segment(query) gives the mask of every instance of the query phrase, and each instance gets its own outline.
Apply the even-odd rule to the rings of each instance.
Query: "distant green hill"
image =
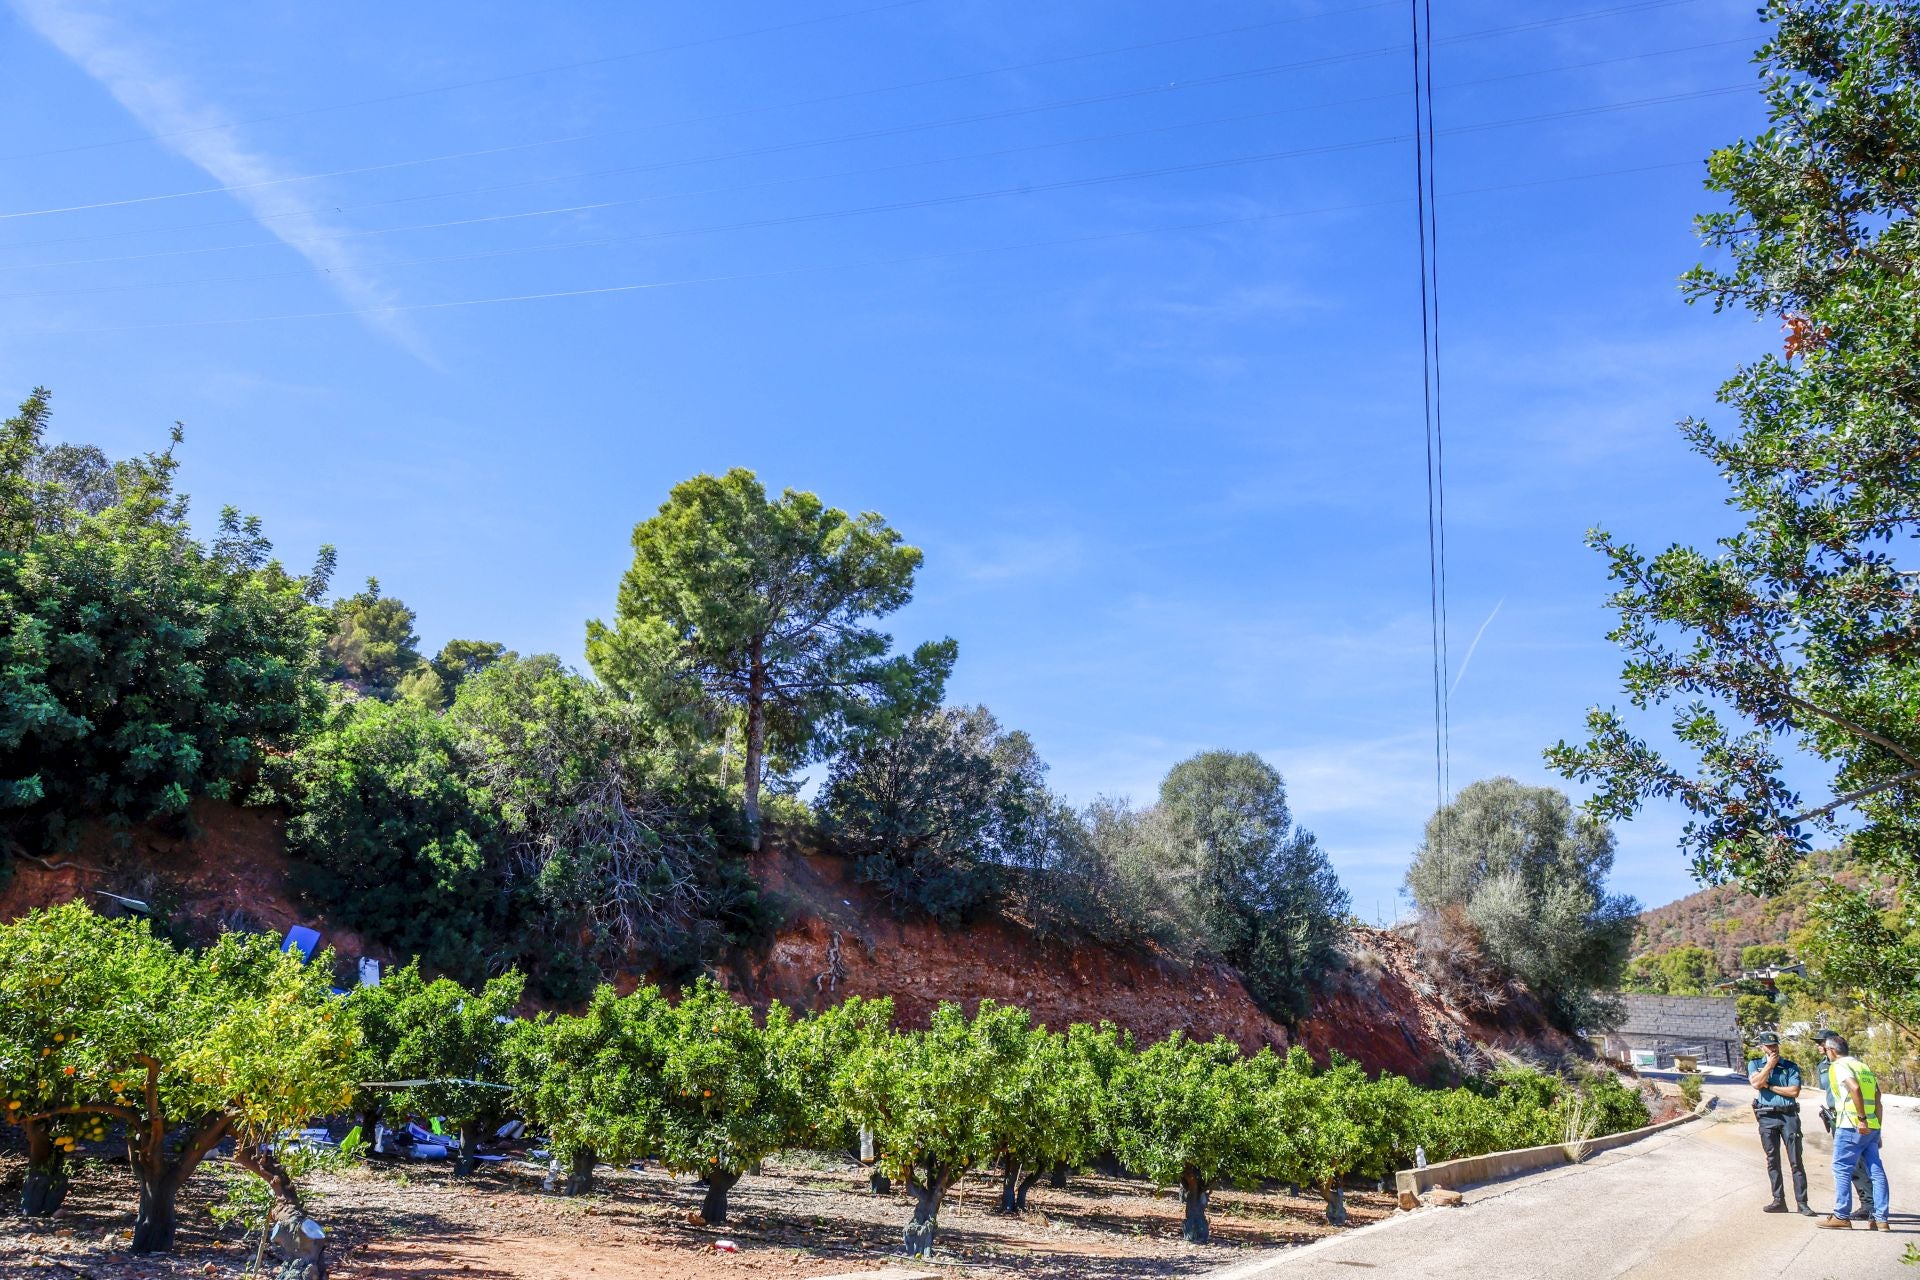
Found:
[[[1633,950],[1635,956],[1663,952],[1682,945],[1696,945],[1712,951],[1725,971],[1732,972],[1739,968],[1739,954],[1742,947],[1759,943],[1785,943],[1807,923],[1807,910],[1817,890],[1817,876],[1828,875],[1850,883],[1865,877],[1843,851],[1815,853],[1808,858],[1808,874],[1779,895],[1760,899],[1729,885],[1708,887],[1671,903],[1641,912]]]

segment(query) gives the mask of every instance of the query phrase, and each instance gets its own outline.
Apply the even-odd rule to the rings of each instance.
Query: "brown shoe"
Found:
[[[1891,1228],[1889,1222],[1869,1219],[1868,1228],[1871,1231],[1881,1231],[1890,1232]]]
[[[1852,1230],[1853,1222],[1847,1218],[1828,1216],[1820,1219],[1815,1225],[1822,1229],[1833,1229]]]

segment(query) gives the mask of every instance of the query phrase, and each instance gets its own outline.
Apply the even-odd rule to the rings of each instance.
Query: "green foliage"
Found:
[[[1623,976],[1637,906],[1632,899],[1605,892],[1615,850],[1611,832],[1596,820],[1576,814],[1564,794],[1549,787],[1528,787],[1502,776],[1470,784],[1432,818],[1406,878],[1408,887],[1427,920],[1450,910],[1461,912],[1478,934],[1488,959],[1540,995],[1560,1024],[1571,1029],[1603,1020],[1608,1010],[1601,992],[1615,988]]]
[[[288,763],[283,784],[298,800],[287,830],[288,848],[303,860],[299,884],[339,922],[405,954],[416,955],[433,967],[469,977],[485,973],[489,956],[483,944],[493,922],[489,909],[496,887],[495,864],[498,829],[448,723],[415,703],[354,700],[335,705],[322,726]]]
[[[329,631],[323,643],[323,653],[337,679],[348,682],[360,692],[380,699],[397,696],[404,678],[422,671],[423,659],[417,649],[419,638],[415,631],[416,614],[397,598],[383,595],[378,580],[369,577],[362,592],[339,600],[329,608]],[[410,695],[414,701],[425,702],[424,689],[416,683]],[[428,705],[439,706],[438,699]]]
[[[385,973],[378,984],[354,988],[348,1003],[366,1027],[369,1056],[361,1062],[374,1081],[425,1080],[429,1083],[379,1091],[384,1116],[399,1124],[409,1115],[446,1118],[466,1131],[505,1108],[504,1091],[489,1086],[501,1082],[506,1066],[505,1048],[512,1014],[524,990],[524,977],[515,971],[489,980],[474,991],[446,977],[428,980],[416,963]]]
[[[656,988],[644,987],[623,998],[602,984],[579,1016],[545,1013],[514,1025],[502,1049],[506,1081],[513,1086],[512,1103],[517,1112],[546,1132],[550,1149],[564,1162],[584,1157],[621,1164],[646,1156],[660,1131],[660,1044],[668,1029],[671,1010]]]
[[[1909,285],[1920,267],[1920,165],[1920,10],[1905,0],[1769,0],[1761,14],[1775,29],[1758,54],[1770,128],[1712,154],[1707,184],[1728,206],[1696,221],[1717,261],[1685,276],[1689,299],[1751,311],[1785,329],[1784,349],[1747,362],[1718,392],[1738,425],[1682,424],[1688,443],[1724,478],[1743,525],[1707,549],[1676,545],[1651,557],[1601,531],[1589,540],[1609,561],[1619,622],[1611,636],[1627,653],[1621,685],[1636,712],[1670,705],[1676,752],[1651,745],[1617,709],[1595,708],[1580,745],[1559,744],[1547,758],[1567,776],[1598,785],[1589,808],[1600,817],[1625,818],[1651,799],[1677,799],[1691,817],[1682,839],[1699,875],[1770,894],[1788,885],[1816,835],[1848,835],[1860,859],[1912,889],[1920,872],[1920,602],[1899,552],[1920,528],[1920,452],[1913,448],[1920,397],[1912,372],[1920,347],[1920,298]],[[1830,927],[1866,922],[1865,912],[1829,914]],[[1798,781],[1822,774],[1816,793],[1803,798]]]
[[[1689,1109],[1697,1109],[1700,1104],[1703,1090],[1702,1077],[1698,1072],[1681,1073],[1679,1077],[1679,1087],[1683,1101]]]
[[[817,803],[822,829],[830,845],[853,860],[859,878],[880,886],[900,912],[921,911],[948,925],[966,920],[997,893],[1004,868],[1025,858],[1021,845],[1034,835],[1035,816],[1051,802],[1042,785],[1044,770],[1024,733],[1003,731],[986,708],[940,708],[908,720],[893,732],[864,734],[837,758]]]
[[[1909,1049],[1920,1048],[1920,912],[1913,907],[1917,891],[1910,887],[1903,891],[1890,908],[1878,894],[1831,884],[1814,904],[1811,923],[1803,939],[1806,953],[1824,986],[1856,1003],[1874,1019],[1892,1025],[1906,1037]]]
[[[439,678],[448,697],[455,695],[464,681],[479,674],[495,663],[516,656],[508,652],[503,644],[496,642],[455,639],[446,643],[431,662],[431,668]]]
[[[762,1026],[756,1024],[752,1008],[736,1001],[705,977],[686,992],[664,1021],[659,1063],[659,1157],[672,1171],[737,1178],[761,1159],[810,1132],[812,1121],[788,1087],[778,1046],[791,1027],[785,1008],[775,1003]]]
[[[1777,966],[1785,966],[1793,963],[1793,958],[1790,948],[1782,944],[1763,944],[1751,944],[1742,948],[1740,954],[1740,966],[1744,969],[1756,969]]]
[[[1347,895],[1313,836],[1293,823],[1280,774],[1253,753],[1205,752],[1175,766],[1162,782],[1160,804],[1170,838],[1192,871],[1194,912],[1209,946],[1241,970],[1250,993],[1272,1012],[1287,1018],[1305,1012],[1313,986],[1334,960],[1350,906]]]
[[[866,624],[907,604],[921,556],[874,512],[855,516],[823,505],[815,495],[789,490],[773,501],[751,472],[736,468],[719,477],[703,474],[676,486],[657,515],[634,528],[634,562],[622,579],[613,626],[589,623],[587,655],[602,681],[688,733],[713,739],[738,720],[744,735],[744,800],[748,825],[757,831],[764,766],[769,754],[800,765],[834,745],[848,727],[895,711],[933,706],[955,655],[952,641],[924,644],[910,657],[888,657],[889,637]]]
[[[223,1138],[252,1144],[349,1101],[357,1036],[354,1020],[330,997],[327,962],[306,966],[266,936],[225,935],[205,953],[183,953],[151,935],[142,921],[105,921],[77,903],[31,914],[0,929],[0,1091],[9,1118],[29,1133],[96,1136],[107,1119],[125,1124],[134,1173],[143,1194],[132,1246],[135,1252],[164,1252],[173,1244],[174,1199],[181,1184]]]
[[[315,708],[306,597],[310,584],[291,577],[275,562],[257,521],[226,510],[210,546],[189,535],[184,500],[174,495],[172,450],[117,467],[112,504],[98,486],[71,491],[41,468],[48,403],[39,390],[0,430],[0,822],[13,837],[47,848],[71,837],[79,821],[101,817],[121,825],[155,819],[181,820],[197,796],[225,797],[257,764],[261,746],[285,742]]]

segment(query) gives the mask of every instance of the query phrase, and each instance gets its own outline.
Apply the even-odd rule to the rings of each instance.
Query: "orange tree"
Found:
[[[580,1016],[544,1014],[514,1025],[505,1041],[504,1068],[514,1107],[528,1120],[546,1131],[553,1156],[569,1165],[563,1194],[578,1195],[592,1191],[594,1166],[602,1160],[620,1164],[647,1156],[659,1131],[659,1062],[662,1027],[672,1011],[655,988],[644,987],[623,998],[603,983]]]
[[[890,1034],[894,1007],[889,997],[870,998],[857,995],[789,1023],[773,1048],[784,1088],[802,1112],[803,1144],[815,1150],[843,1149],[856,1157],[861,1152],[860,1126],[840,1104],[834,1086],[837,1073]],[[883,1171],[872,1169],[873,1187],[878,1195],[890,1191]]]
[[[1021,1067],[1030,1048],[1030,1030],[1026,1012],[982,1000],[972,1020],[955,1004],[940,1005],[925,1032],[895,1033],[870,1044],[836,1073],[835,1088],[851,1120],[875,1131],[883,1163],[905,1182],[916,1206],[903,1238],[908,1255],[930,1255],[941,1203],[950,1186],[993,1154],[996,1114],[1023,1082]]]
[[[1199,1043],[1177,1032],[1127,1061],[1115,1074],[1113,1085],[1115,1151],[1123,1166],[1161,1186],[1179,1185],[1185,1210],[1182,1235],[1188,1242],[1205,1243],[1209,1238],[1207,1207],[1212,1189],[1224,1184],[1243,1184],[1291,1174],[1292,1147],[1276,1123],[1265,1086],[1273,1076],[1272,1055],[1266,1050],[1250,1064],[1235,1044],[1223,1038]]]
[[[81,1136],[102,1137],[112,1121],[123,1125],[139,1195],[132,1252],[165,1252],[174,1242],[177,1192],[220,1142],[235,1139],[241,1164],[266,1178],[277,1199],[297,1213],[297,1196],[272,1157],[272,1136],[313,1115],[341,1109],[350,1099],[356,1029],[343,1007],[331,997],[326,965],[308,966],[278,950],[272,938],[227,935],[206,952],[184,953],[151,935],[143,921],[107,921],[77,903],[33,913],[0,929],[0,1087],[10,1119],[26,1131],[35,1160],[28,1190],[29,1210],[49,1213],[64,1189],[57,1150]]]
[[[444,1119],[454,1125],[460,1145],[454,1171],[461,1176],[471,1173],[476,1164],[475,1149],[483,1127],[506,1107],[509,1091],[502,1082],[511,1017],[524,989],[524,976],[515,970],[489,981],[473,992],[447,977],[427,981],[416,962],[386,974],[377,985],[357,988],[349,1002],[369,1031],[367,1050],[358,1060],[362,1080],[393,1087],[362,1092],[362,1107],[374,1106],[398,1124],[411,1115]]]
[[[813,1123],[782,1064],[778,1048],[794,1025],[784,1006],[772,1004],[763,1025],[756,1025],[752,1009],[736,1001],[710,980],[702,977],[661,1020],[657,1055],[658,1156],[673,1173],[698,1173],[707,1186],[701,1216],[708,1224],[726,1221],[730,1189],[765,1156],[786,1146],[807,1141]]]

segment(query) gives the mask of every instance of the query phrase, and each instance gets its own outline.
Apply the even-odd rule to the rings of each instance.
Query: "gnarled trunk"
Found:
[[[44,1122],[30,1121],[24,1126],[28,1144],[28,1166],[20,1200],[20,1213],[26,1217],[49,1217],[58,1209],[64,1200],[70,1181],[65,1152],[54,1142],[50,1129]]]
[[[920,1181],[916,1172],[909,1171],[908,1189],[915,1201],[914,1211],[903,1237],[904,1250],[909,1257],[931,1257],[938,1221],[939,1210],[948,1189],[959,1171],[946,1169],[936,1165],[929,1165],[925,1184]]]
[[[1049,1177],[1049,1186],[1054,1189],[1066,1189],[1068,1181],[1068,1166],[1065,1161],[1055,1162]]]
[[[593,1189],[593,1177],[598,1158],[592,1150],[575,1152],[570,1161],[569,1175],[564,1184],[563,1195],[574,1196],[590,1194]]]
[[[1344,1189],[1338,1179],[1328,1181],[1322,1190],[1326,1205],[1326,1220],[1330,1225],[1343,1226],[1349,1221],[1344,1199]]]
[[[270,1145],[249,1145],[243,1143],[236,1147],[234,1162],[263,1179],[274,1201],[268,1219],[267,1243],[284,1262],[276,1280],[326,1280],[325,1233],[318,1223],[306,1215],[291,1176],[286,1173]]]
[[[1182,1229],[1182,1238],[1189,1243],[1207,1243],[1210,1237],[1209,1225],[1206,1217],[1209,1194],[1209,1190],[1205,1182],[1192,1167],[1183,1170],[1180,1182],[1185,1211]]]
[[[870,1171],[869,1180],[871,1193],[875,1195],[886,1196],[891,1194],[891,1182],[887,1175],[879,1168],[875,1167]]]
[[[740,1178],[741,1174],[717,1169],[708,1175],[706,1192],[700,1212],[703,1220],[710,1225],[717,1225],[726,1222],[728,1211],[728,1194]]]
[[[135,1174],[138,1187],[136,1218],[129,1251],[134,1254],[164,1253],[172,1251],[177,1227],[177,1194],[182,1181],[178,1165],[168,1166],[157,1174],[136,1163]]]
[[[1017,1160],[1009,1159],[1003,1162],[1002,1182],[999,1212],[1006,1214],[1017,1214],[1025,1211],[1029,1191],[1042,1175],[1039,1171],[1025,1171]]]

